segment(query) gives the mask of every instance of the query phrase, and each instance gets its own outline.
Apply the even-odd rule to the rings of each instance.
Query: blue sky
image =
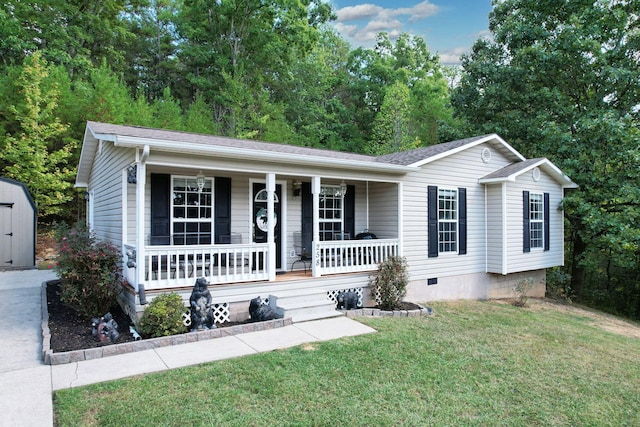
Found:
[[[468,52],[473,44],[479,37],[488,35],[488,15],[491,10],[491,0],[331,0],[338,17],[334,24],[343,37],[351,43],[352,47],[373,47],[375,43],[375,35],[380,32],[387,32],[393,39],[402,32],[423,37],[432,53],[438,53],[442,64],[452,64],[459,63],[459,58],[462,53]]]

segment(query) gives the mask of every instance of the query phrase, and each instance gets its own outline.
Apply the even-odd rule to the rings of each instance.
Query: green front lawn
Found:
[[[375,426],[532,425],[629,426],[640,425],[640,339],[605,331],[588,312],[559,309],[535,302],[528,309],[495,302],[432,303],[436,314],[429,318],[367,318],[360,321],[378,329],[378,333],[326,342],[309,344],[294,348],[58,392],[54,395],[54,409],[57,426],[81,426],[221,425],[228,426]]]

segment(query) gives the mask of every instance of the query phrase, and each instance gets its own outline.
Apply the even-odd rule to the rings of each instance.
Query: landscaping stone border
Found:
[[[207,340],[246,333],[279,328],[293,324],[292,319],[288,318],[231,326],[164,337],[146,339],[118,344],[113,344],[95,348],[55,353],[50,348],[51,334],[48,324],[49,318],[47,302],[46,282],[42,284],[41,293],[42,319],[41,325],[43,342],[42,347],[42,356],[45,364],[54,365],[64,364],[87,360],[91,360],[109,356],[164,347],[174,345]]]
[[[424,317],[433,315],[433,309],[429,307],[424,307],[416,303],[420,307],[419,309],[407,310],[400,310],[388,311],[375,308],[364,308],[349,310],[341,310],[348,318],[363,317]]]

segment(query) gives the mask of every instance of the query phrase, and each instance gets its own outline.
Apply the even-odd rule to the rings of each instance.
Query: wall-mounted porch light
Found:
[[[293,184],[293,197],[297,199],[298,198],[301,196],[301,191],[302,183],[299,181],[294,181]]]
[[[346,196],[347,192],[347,186],[344,181],[342,181],[339,187],[339,189],[337,193],[336,194],[337,197],[342,197]]]
[[[198,188],[198,192],[202,192],[203,189],[205,184],[205,178],[206,178],[201,169],[196,177],[196,179]]]

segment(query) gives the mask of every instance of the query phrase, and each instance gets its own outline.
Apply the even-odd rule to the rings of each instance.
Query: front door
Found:
[[[253,183],[253,217],[253,230],[254,242],[259,243],[267,243],[267,198],[266,185],[263,183]],[[276,249],[276,268],[280,269],[282,261],[281,250],[281,209],[281,196],[282,186],[278,184],[276,190],[274,197],[275,219],[274,234],[274,238]]]

